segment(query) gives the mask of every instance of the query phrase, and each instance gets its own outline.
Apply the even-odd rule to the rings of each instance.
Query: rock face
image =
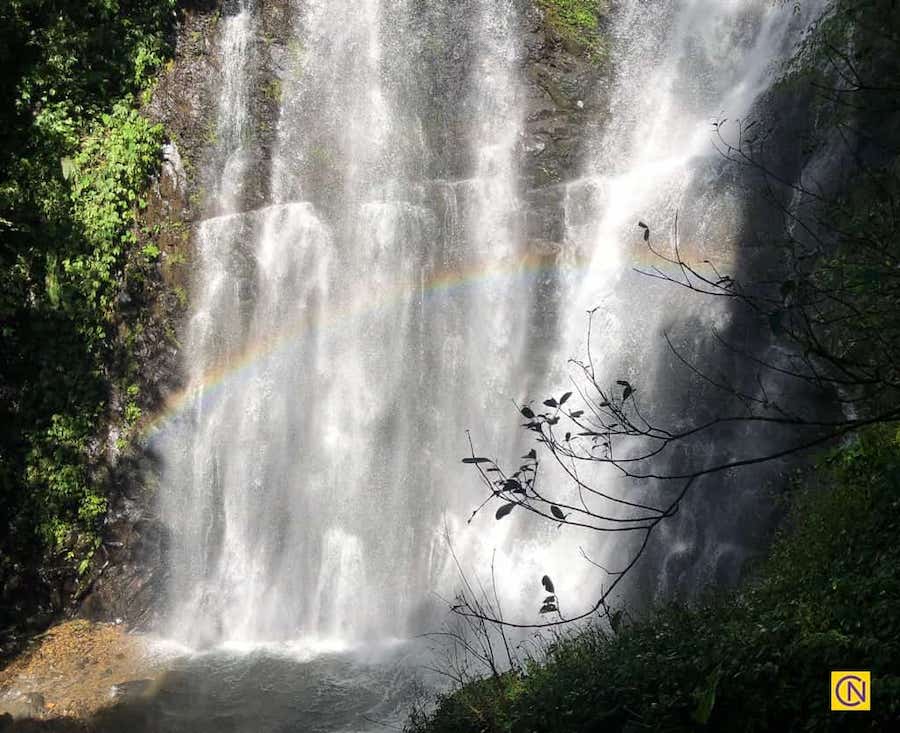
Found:
[[[157,518],[158,459],[139,437],[180,388],[179,340],[190,295],[191,245],[198,222],[217,213],[217,197],[211,193],[222,171],[216,170],[216,92],[222,78],[222,34],[218,32],[222,14],[234,11],[229,2],[183,2],[177,29],[174,58],[166,67],[144,112],[164,125],[168,138],[159,175],[153,183],[141,223],[142,240],[159,248],[159,267],[150,282],[129,283],[120,297],[140,315],[141,331],[122,334],[131,358],[133,380],[141,386],[143,419],[129,429],[113,424],[105,440],[108,471],[97,478],[110,486],[110,509],[103,542],[86,576],[73,592],[75,610],[91,620],[123,620],[130,628],[153,628],[166,584],[167,530]],[[608,66],[597,55],[563,38],[549,21],[544,0],[521,0],[521,60],[526,122],[519,148],[522,195],[526,210],[524,235],[543,255],[556,252],[565,233],[561,213],[565,182],[577,177],[581,150],[604,119]],[[252,81],[250,115],[256,121],[247,186],[237,194],[245,211],[269,202],[269,160],[277,126],[282,82],[295,52],[290,35],[292,24],[290,0],[261,1],[259,26],[245,55]],[[442,151],[431,164],[442,168],[434,174],[452,176],[465,168],[465,161],[455,159],[461,126],[470,123],[456,101],[459,89],[441,88],[420,91],[431,96],[439,119],[424,122],[431,149]],[[423,64],[455,68],[468,62],[464,42],[436,38],[432,46],[422,41]],[[329,183],[325,169],[310,195],[326,195]],[[429,77],[451,85],[465,75],[440,72]],[[119,392],[111,397],[114,409],[123,406],[128,396]],[[456,12],[452,7],[436,6],[426,12]],[[132,448],[123,448],[121,439],[128,437]]]
[[[73,610],[85,617],[105,621],[124,620],[134,628],[152,627],[165,577],[166,528],[154,517],[159,459],[146,444],[147,431],[179,388],[179,334],[189,297],[192,230],[199,217],[203,193],[201,177],[216,79],[218,2],[184,3],[177,23],[174,56],[164,70],[144,114],[163,125],[168,139],[161,151],[160,171],[149,187],[146,208],[141,212],[138,233],[140,247],[151,245],[159,249],[158,264],[150,276],[127,281],[120,296],[129,324],[120,327],[121,361],[115,371],[128,377],[116,381],[138,386],[141,417],[133,426],[112,422],[105,437],[103,469],[96,479],[107,484],[110,507],[101,545],[73,598]],[[111,414],[121,414],[130,397],[118,386],[110,397]]]
[[[609,68],[607,64],[593,57],[589,50],[575,46],[562,37],[548,21],[546,12],[541,3],[531,3],[525,15],[524,41],[526,50],[524,74],[527,95],[525,135],[522,145],[522,169],[529,209],[526,220],[527,237],[538,242],[560,242],[563,236],[563,223],[560,216],[564,191],[560,184],[578,177],[581,172],[578,168],[587,141],[597,139],[597,129],[606,118],[607,90]]]

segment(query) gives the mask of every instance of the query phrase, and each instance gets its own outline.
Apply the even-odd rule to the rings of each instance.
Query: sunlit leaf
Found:
[[[75,172],[75,164],[71,157],[64,157],[60,160],[63,179],[68,181]]]

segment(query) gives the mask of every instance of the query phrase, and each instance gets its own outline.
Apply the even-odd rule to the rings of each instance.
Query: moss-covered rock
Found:
[[[543,10],[548,24],[572,53],[584,54],[596,62],[605,60],[608,49],[601,31],[601,22],[610,10],[608,0],[535,0],[537,5]]]

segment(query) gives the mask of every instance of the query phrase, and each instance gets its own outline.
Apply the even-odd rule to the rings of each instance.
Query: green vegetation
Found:
[[[98,452],[97,438],[106,419],[118,335],[129,330],[118,302],[129,260],[137,253],[144,264],[159,253],[137,245],[136,218],[148,178],[158,163],[163,131],[139,113],[157,70],[166,59],[175,0],[83,0],[9,0],[0,9],[0,172],[0,475],[0,515],[5,519],[0,542],[0,580],[18,558],[37,562],[49,553],[75,565],[96,546],[96,530],[106,508],[104,489],[92,475]],[[131,396],[128,419],[140,413]]]
[[[659,731],[886,730],[900,713],[900,545],[900,435],[895,428],[870,429],[823,459],[808,486],[794,491],[788,523],[756,577],[739,592],[715,595],[698,604],[664,606],[638,622],[622,625],[617,634],[597,626],[547,644],[545,660],[526,663],[520,671],[473,682],[441,699],[435,713],[416,715],[409,729],[419,733],[449,733],[465,731]],[[860,669],[873,671],[873,713],[838,714],[829,710],[829,670]]]
[[[548,22],[564,42],[571,46],[573,50],[586,52],[593,60],[598,61],[605,57],[606,51],[599,29],[600,20],[609,10],[607,0],[538,0],[538,5],[545,11]]]

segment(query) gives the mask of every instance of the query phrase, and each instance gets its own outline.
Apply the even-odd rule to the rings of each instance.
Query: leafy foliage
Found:
[[[143,189],[158,160],[162,130],[142,116],[138,108],[150,90],[155,72],[167,56],[176,0],[10,0],[0,6],[0,172],[0,472],[0,514],[4,519],[0,553],[30,560],[51,553],[74,560],[96,546],[94,535],[105,510],[104,490],[91,475],[97,452],[96,437],[105,418],[116,332],[121,328],[117,297],[122,288],[124,267],[137,241],[133,231]]]
[[[691,731],[699,729],[731,731],[887,729],[900,712],[900,552],[895,539],[900,528],[900,435],[894,427],[869,430],[822,460],[809,484],[793,493],[788,523],[756,577],[739,592],[714,594],[695,606],[669,605],[630,625],[618,618],[616,630],[600,623],[568,636],[557,636],[545,642],[546,659],[527,663],[522,670],[472,683],[441,698],[434,712],[415,714],[408,729],[417,733],[452,733],[458,731],[623,731],[646,730]],[[840,716],[829,711],[827,691],[830,669],[871,669],[873,673],[873,711],[867,716]]]
[[[157,162],[159,146],[162,141],[162,127],[153,124],[126,103],[120,101],[110,114],[104,114],[83,142],[74,162],[74,171],[71,177],[72,214],[83,235],[85,246],[81,252],[73,252],[61,262],[66,281],[72,292],[66,306],[75,309],[86,307],[93,312],[83,314],[100,322],[109,320],[113,312],[117,270],[121,265],[124,248],[137,244],[133,228],[136,208],[144,204],[140,197],[141,188]]]

